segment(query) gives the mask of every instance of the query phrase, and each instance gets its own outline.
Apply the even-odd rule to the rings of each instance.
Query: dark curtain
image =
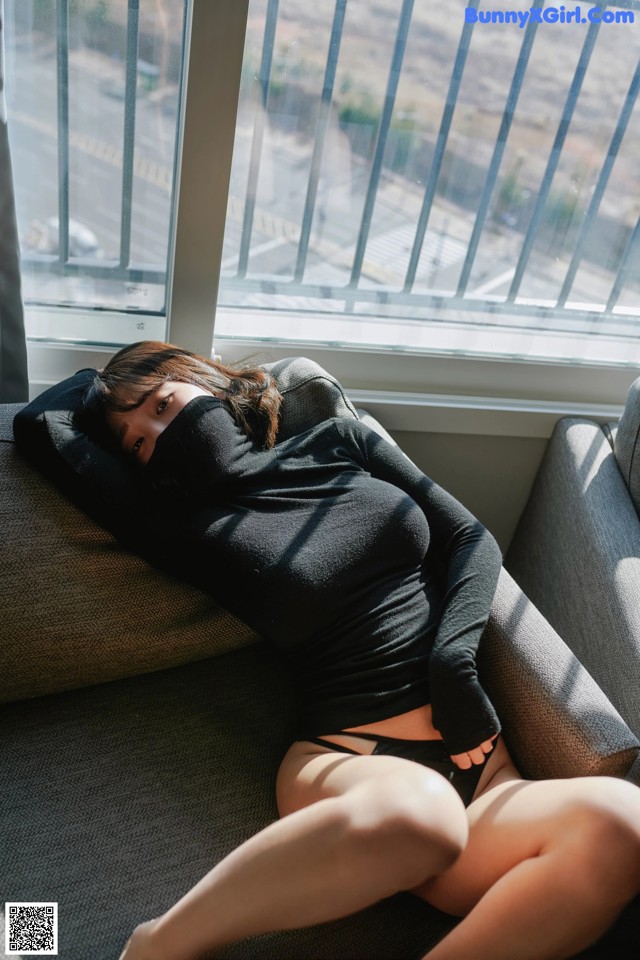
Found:
[[[7,125],[6,104],[4,90],[4,0],[0,0],[0,402],[19,402],[28,400],[27,358],[20,276],[19,245]]]

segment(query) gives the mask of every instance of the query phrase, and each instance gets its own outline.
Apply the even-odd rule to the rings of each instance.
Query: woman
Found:
[[[570,957],[596,940],[640,888],[640,791],[628,783],[604,777],[527,783],[518,775],[501,737],[498,716],[477,678],[475,653],[495,591],[502,558],[493,538],[461,505],[421,473],[401,453],[357,421],[335,418],[291,439],[276,442],[280,395],[270,378],[260,370],[233,371],[171,345],[147,342],[122,349],[97,377],[87,399],[87,411],[101,415],[126,454],[137,460],[171,524],[167,539],[187,574],[280,648],[292,670],[299,696],[298,735],[281,762],[276,785],[280,819],[232,852],[165,914],[135,928],[120,960],[194,960],[226,943],[271,930],[299,927],[339,918],[399,891],[410,891],[441,910],[464,918],[427,956],[432,960],[540,960]]]

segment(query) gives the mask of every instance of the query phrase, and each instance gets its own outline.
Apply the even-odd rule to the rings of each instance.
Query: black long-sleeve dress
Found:
[[[388,718],[431,702],[434,722],[452,755],[474,748],[500,730],[498,716],[476,677],[475,652],[489,613],[501,565],[501,554],[493,537],[460,503],[424,475],[399,451],[359,421],[335,417],[266,451],[257,448],[236,424],[223,400],[199,396],[186,406],[160,436],[146,470],[163,508],[163,529],[179,569],[278,648],[292,669],[298,696],[298,737],[317,736]]]

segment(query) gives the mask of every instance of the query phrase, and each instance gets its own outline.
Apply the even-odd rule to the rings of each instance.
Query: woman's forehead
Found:
[[[112,390],[112,395],[118,404],[123,404],[130,407],[132,410],[144,405],[165,383],[154,385],[142,384],[136,389],[126,385],[119,386]]]

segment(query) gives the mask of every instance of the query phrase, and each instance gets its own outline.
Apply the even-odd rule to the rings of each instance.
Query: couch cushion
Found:
[[[3,814],[0,820],[0,882],[5,900],[59,902],[59,953],[62,960],[116,960],[135,924],[164,912],[231,850],[277,818],[274,787],[277,767],[294,734],[294,707],[290,687],[277,658],[267,645],[260,644],[207,661],[27,702],[0,705],[0,776],[3,786]],[[260,937],[227,947],[216,956],[246,960],[301,958],[418,958],[453,921],[406,894],[332,924]]]
[[[337,416],[358,419],[358,414],[339,382],[315,362],[303,357],[285,359],[269,364],[264,364],[263,368],[273,376],[283,397],[278,434],[278,440],[283,440],[296,435],[325,420]]]
[[[640,512],[640,378],[636,378],[629,390],[624,410],[613,438],[615,456],[632,498],[637,511]]]
[[[0,528],[3,534],[0,555],[0,604],[2,623],[0,650],[0,701],[24,698],[95,683],[211,656],[258,639],[255,633],[199,591],[159,571],[132,552],[120,549],[113,535],[90,519],[18,455],[10,436],[11,417],[16,408],[0,405]]]

